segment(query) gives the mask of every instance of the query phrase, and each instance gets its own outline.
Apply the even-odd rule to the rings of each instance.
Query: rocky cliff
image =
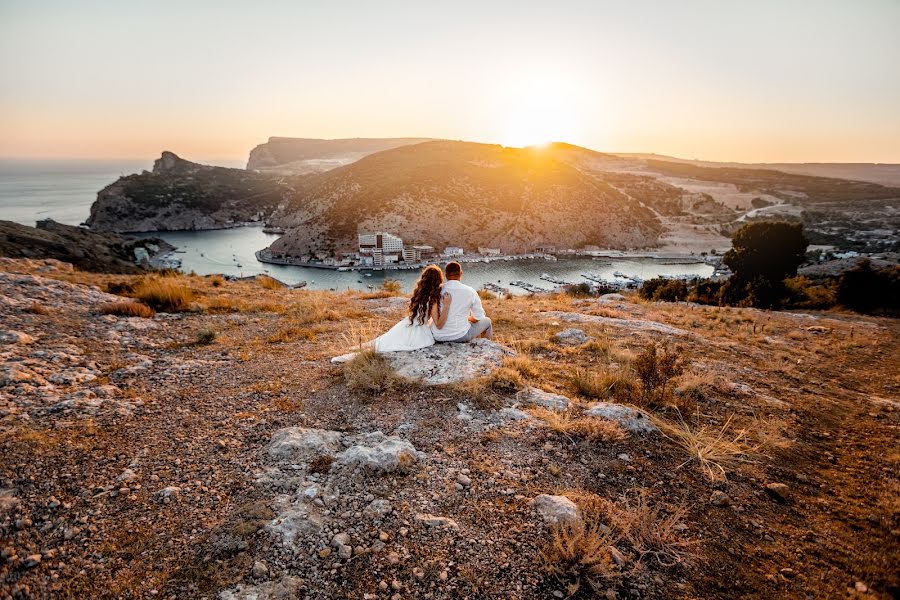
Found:
[[[408,240],[437,246],[498,247],[507,252],[523,252],[541,244],[578,248],[587,245],[621,248],[640,248],[654,245],[661,230],[653,213],[606,183],[543,151],[455,141],[433,141],[377,153],[344,167],[304,179],[302,186],[273,217],[273,221],[291,230],[271,246],[273,252],[300,256],[318,251],[335,252],[354,249],[359,231],[391,231]]]
[[[37,227],[31,227],[7,221],[0,221],[0,256],[15,258],[44,259],[54,259],[73,264],[80,269],[88,271],[114,273],[137,273],[150,267],[148,259],[159,253],[174,249],[168,243],[157,239],[137,239],[112,233],[98,233],[82,228],[61,224],[51,220],[37,222]]]
[[[262,220],[277,208],[288,188],[280,177],[237,169],[202,165],[185,160],[170,152],[163,152],[161,158],[156,161],[152,171],[122,177],[99,192],[86,223],[94,231],[126,232],[217,229],[231,227],[245,222]]]
[[[321,139],[270,137],[268,141],[255,147],[250,153],[247,169],[285,174],[302,174],[322,172],[349,164],[374,153],[402,146],[429,141],[429,138],[373,138]]]

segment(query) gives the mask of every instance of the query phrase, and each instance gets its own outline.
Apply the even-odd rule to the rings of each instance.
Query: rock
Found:
[[[22,332],[11,330],[0,330],[0,343],[9,344],[29,344],[33,343],[34,339],[33,337]]]
[[[374,472],[387,473],[398,471],[403,472],[410,470],[418,460],[419,454],[411,443],[396,436],[385,436],[381,431],[376,431],[357,440],[356,444],[337,455],[337,463],[346,466],[358,466]]]
[[[625,429],[633,433],[651,433],[658,432],[657,426],[653,423],[645,412],[639,409],[619,404],[604,402],[600,402],[591,406],[584,414],[588,416],[603,418],[616,422]]]
[[[671,335],[689,335],[691,334],[687,331],[656,322],[642,319],[628,319],[608,317],[596,315],[588,315],[580,313],[557,311],[549,311],[541,314],[546,318],[557,319],[563,321],[581,323],[596,323],[626,329],[633,331],[642,331],[653,332]]]
[[[565,523],[576,523],[581,521],[580,512],[576,504],[566,497],[562,496],[541,494],[535,497],[530,504],[538,513],[546,523],[552,524]]]
[[[124,483],[129,483],[137,480],[138,478],[137,474],[130,468],[126,468],[116,479],[117,482]]]
[[[466,488],[470,487],[472,483],[470,477],[462,473],[459,473],[456,478],[456,482],[463,487]]]
[[[340,449],[341,433],[336,431],[298,427],[289,427],[278,430],[274,433],[267,448],[268,455],[276,460],[295,463],[307,461],[317,456],[333,454]]]
[[[176,486],[168,486],[156,492],[155,497],[165,503],[169,503],[177,498],[181,491],[181,488]]]
[[[303,585],[303,579],[289,576],[277,581],[264,582],[257,585],[249,585],[241,584],[232,589],[221,592],[218,596],[219,600],[292,600],[301,596],[300,591]]]
[[[452,518],[422,513],[417,513],[415,516],[415,520],[429,527],[436,528],[458,530],[459,528],[458,524]]]
[[[390,361],[393,368],[398,375],[430,385],[460,383],[488,375],[501,366],[504,358],[515,353],[511,350],[492,341],[480,338],[466,344],[448,343],[439,343],[432,346],[411,352],[389,352],[384,354]]]
[[[519,409],[506,407],[497,412],[503,420],[522,421],[526,421],[532,419],[531,415]]]
[[[868,587],[864,582],[860,581],[856,581],[855,584],[855,590],[860,593],[864,594],[868,592]]]
[[[710,503],[715,506],[724,507],[730,505],[731,501],[730,497],[722,491],[717,490],[712,493],[710,500]]]
[[[256,579],[261,579],[267,576],[269,572],[267,565],[263,562],[258,560],[254,561],[251,572],[252,577]]]
[[[619,293],[611,293],[607,294],[604,294],[599,297],[598,301],[603,303],[612,302],[620,302],[627,301],[626,297]]]
[[[519,394],[518,399],[523,403],[540,406],[552,410],[567,410],[571,400],[565,396],[544,391],[533,387],[530,387]]]
[[[368,517],[375,518],[381,518],[388,514],[393,510],[390,502],[384,499],[377,499],[370,502],[363,511],[363,514]]]
[[[788,486],[782,483],[773,482],[766,485],[765,490],[769,495],[779,502],[784,503],[788,501],[790,497],[790,491]]]
[[[33,555],[28,555],[25,559],[23,563],[23,567],[28,568],[33,568],[37,566],[41,563],[42,558],[42,554],[31,554]]]
[[[4,495],[0,492],[0,516],[13,513],[18,509],[20,503],[18,499],[10,495]]]
[[[583,330],[575,328],[569,328],[557,333],[554,337],[554,339],[558,344],[566,346],[578,346],[587,343],[590,338]]]
[[[626,565],[628,561],[624,554],[618,550],[615,546],[609,546],[608,549],[611,558],[616,565],[620,567]]]
[[[631,462],[630,455],[626,453],[621,453],[617,455],[617,459],[618,459],[624,462]]]
[[[323,519],[314,509],[302,503],[298,503],[287,508],[266,525],[266,529],[272,533],[280,536],[284,544],[290,545],[298,538],[313,535],[317,535],[323,530]]]
[[[336,534],[332,537],[331,545],[335,547],[342,546],[349,546],[351,542],[350,534],[344,532]]]

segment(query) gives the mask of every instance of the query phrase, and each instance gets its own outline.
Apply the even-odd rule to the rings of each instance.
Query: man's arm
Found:
[[[484,319],[487,316],[483,308],[480,297],[476,291],[475,291],[471,309],[471,313],[474,318],[478,320]]]

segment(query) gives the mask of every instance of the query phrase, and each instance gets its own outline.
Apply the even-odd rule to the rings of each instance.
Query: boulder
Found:
[[[610,302],[619,302],[626,301],[626,297],[619,293],[611,293],[607,294],[604,294],[599,297],[599,302],[605,303]]]
[[[304,503],[297,503],[289,506],[274,519],[266,525],[266,529],[272,533],[280,536],[283,543],[289,545],[299,538],[311,535],[317,535],[323,530],[323,519],[314,508]]]
[[[554,337],[554,339],[558,344],[566,346],[578,346],[587,343],[590,338],[583,330],[576,328],[569,328],[557,333]]]
[[[294,462],[306,461],[320,455],[332,455],[341,448],[341,433],[336,431],[298,427],[287,427],[279,430],[274,433],[267,449],[269,456],[279,461]]]
[[[639,409],[619,404],[603,402],[600,402],[595,404],[584,413],[588,416],[603,418],[608,420],[615,421],[625,429],[633,433],[651,433],[658,432],[658,428],[650,419],[647,413]]]
[[[418,460],[419,454],[411,443],[396,436],[385,436],[380,430],[360,437],[356,443],[337,455],[337,463],[346,466],[357,466],[377,473],[404,472],[410,470]]]
[[[276,581],[270,581],[254,585],[241,584],[231,589],[223,591],[218,596],[219,600],[292,600],[301,596],[301,590],[303,586],[303,578],[288,576]]]
[[[429,385],[450,384],[459,383],[485,376],[500,367],[505,357],[513,355],[513,351],[492,341],[484,339],[477,339],[467,343],[441,343],[411,352],[390,352],[383,354],[389,359],[394,370],[400,375]]]
[[[544,391],[533,387],[529,387],[518,395],[518,400],[526,404],[540,406],[552,410],[567,410],[571,400],[565,396]]]
[[[576,504],[564,496],[542,494],[535,497],[530,504],[547,524],[557,524],[566,523],[573,524],[581,521],[580,512]]]
[[[653,321],[641,319],[629,319],[599,316],[572,312],[554,311],[542,313],[545,317],[573,323],[594,323],[627,329],[636,332],[653,332],[671,335],[691,335],[688,331]]]
[[[0,330],[0,343],[11,344],[30,344],[34,341],[33,337],[20,331],[10,330]]]

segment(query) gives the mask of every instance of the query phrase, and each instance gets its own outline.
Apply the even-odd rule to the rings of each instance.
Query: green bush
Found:
[[[900,310],[900,267],[896,266],[878,270],[873,269],[870,260],[862,260],[852,269],[845,271],[838,280],[836,291],[836,298],[838,303],[850,309],[864,313],[884,312],[890,314],[897,314]]]
[[[685,281],[679,280],[663,278],[660,277],[649,280],[645,282],[640,289],[639,293],[642,298],[653,301],[661,301],[674,302],[686,300],[688,296],[688,287]]]

